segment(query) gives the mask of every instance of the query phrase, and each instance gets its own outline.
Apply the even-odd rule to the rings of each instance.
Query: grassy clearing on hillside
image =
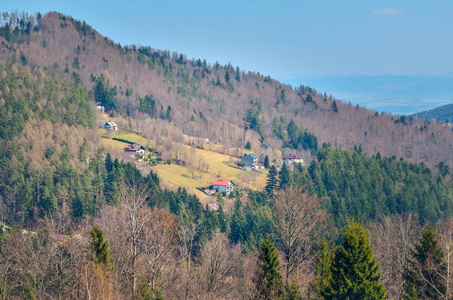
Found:
[[[238,160],[230,156],[206,150],[196,149],[194,153],[196,161],[200,157],[209,165],[208,172],[201,172],[190,166],[180,166],[175,164],[167,165],[160,165],[153,167],[161,179],[171,185],[189,188],[203,187],[211,185],[216,178],[223,178],[231,180],[241,187],[256,190],[260,190],[264,188],[266,181],[266,172],[260,173],[252,171],[247,172],[240,169],[231,167],[224,163],[233,160]],[[185,146],[187,151],[190,151],[190,146],[183,145]]]
[[[132,133],[127,133],[123,132],[119,131],[121,132],[114,132],[112,133],[112,137],[120,138],[126,140],[136,143],[137,143],[145,147],[145,148],[149,146],[148,145],[150,141],[143,137],[139,135]]]
[[[159,175],[162,182],[173,188],[182,187],[186,188],[190,192],[195,194],[204,202],[210,198],[195,188],[199,187],[205,187],[210,185],[218,178],[223,178],[231,180],[238,186],[255,190],[262,190],[266,182],[266,172],[260,173],[252,171],[247,172],[237,168],[229,166],[225,163],[238,162],[238,158],[228,155],[206,150],[196,149],[190,146],[174,143],[175,147],[180,147],[179,153],[183,153],[183,159],[189,164],[186,166],[181,166],[174,163],[170,165],[158,165],[151,168]],[[133,133],[120,132],[111,132],[111,136],[138,143],[146,147],[155,145],[153,141]],[[108,139],[103,139],[103,142],[106,147],[120,151],[124,148],[125,143]],[[207,172],[202,172],[195,167],[190,165],[191,161],[195,166],[201,159],[207,167]]]
[[[102,142],[106,147],[116,149],[122,150],[127,144],[122,142],[110,139],[102,138]]]

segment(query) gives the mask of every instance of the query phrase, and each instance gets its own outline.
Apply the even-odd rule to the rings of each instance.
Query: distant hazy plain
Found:
[[[332,94],[336,98],[375,110],[389,112],[393,114],[412,114],[431,109],[447,104],[453,103],[453,74],[447,75],[438,75],[434,76],[428,75],[394,76],[365,76],[361,75],[345,76],[317,76],[313,77],[303,76],[284,77],[276,79],[294,86],[307,85],[322,93]]]

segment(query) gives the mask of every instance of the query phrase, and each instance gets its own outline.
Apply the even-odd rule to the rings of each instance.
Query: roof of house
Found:
[[[251,153],[252,154],[244,154],[244,157],[247,157],[248,156],[252,158],[253,159],[257,159],[258,158],[255,154]]]
[[[230,183],[231,181],[227,179],[218,179],[214,181],[213,185],[216,186],[224,186],[228,185],[229,181]]]
[[[116,126],[118,125],[114,122],[110,121],[107,122],[103,125],[112,127],[114,126]]]
[[[130,144],[124,148],[124,150],[129,151],[139,151],[142,147],[141,145],[137,144]]]
[[[302,154],[286,154],[284,155],[283,156],[283,160],[299,159],[302,159],[303,158]]]

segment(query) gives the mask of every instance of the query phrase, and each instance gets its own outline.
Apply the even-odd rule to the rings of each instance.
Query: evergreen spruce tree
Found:
[[[146,280],[146,278],[142,276],[143,277],[140,277],[136,293],[134,299],[139,300],[164,300],[164,298],[160,289],[161,288],[157,288],[153,291],[152,291],[150,286]]]
[[[331,105],[332,109],[334,112],[338,112],[338,108],[337,104],[335,100],[334,99]]]
[[[106,155],[104,165],[105,163],[105,167],[108,173],[112,172],[113,168],[113,161],[112,161],[110,153],[108,152]]]
[[[265,240],[260,247],[259,260],[259,264],[257,272],[255,279],[255,284],[259,295],[258,299],[281,299],[283,294],[283,284],[280,272],[279,260],[278,256],[278,252],[274,244],[270,239],[268,235]]]
[[[443,251],[438,243],[436,232],[432,226],[427,226],[421,233],[421,238],[414,243],[414,249],[407,268],[404,274],[404,284],[405,292],[404,299],[446,299],[446,284],[445,280],[446,270],[446,264]]]
[[[328,285],[321,293],[322,299],[356,299],[373,300],[384,299],[386,296],[386,292],[382,283],[378,264],[374,261],[373,254],[373,249],[368,239],[366,231],[359,223],[351,222],[342,235],[343,243],[335,251],[331,267],[331,277]]]
[[[103,230],[98,226],[94,226],[91,231],[91,239],[92,237],[91,245],[92,253],[94,262],[98,264],[104,265],[106,268],[110,268],[110,258],[109,243],[105,239]]]
[[[301,299],[301,294],[299,288],[296,283],[294,280],[288,288],[288,291],[286,296],[285,299],[286,300],[297,300]]]
[[[151,289],[150,286],[146,280],[146,278],[142,276],[139,280],[137,290],[135,297],[136,300],[153,300],[153,294]]]
[[[274,165],[270,167],[267,178],[267,184],[265,188],[266,191],[269,197],[273,198],[275,194],[275,189],[276,191],[278,181],[277,176],[277,171]]]
[[[287,188],[290,184],[291,177],[290,172],[287,166],[287,164],[283,163],[282,167],[279,173],[280,184],[279,185],[279,189],[283,189]]]
[[[331,268],[333,255],[326,241],[323,237],[320,244],[320,248],[315,257],[315,273],[314,278],[310,287],[310,299],[326,299],[322,295],[322,291],[325,291],[328,287],[332,277]]]
[[[264,161],[264,166],[267,170],[268,169],[270,165],[269,164],[269,158],[266,154]]]

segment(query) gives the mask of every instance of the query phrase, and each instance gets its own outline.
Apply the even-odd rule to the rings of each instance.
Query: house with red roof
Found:
[[[234,189],[234,184],[231,180],[218,178],[220,179],[215,180],[212,185],[212,189],[222,193],[226,192],[227,193],[232,192]]]
[[[302,154],[284,154],[283,157],[283,163],[289,164],[294,163],[298,163],[303,164],[303,158]]]
[[[138,144],[137,144],[133,143],[135,144],[130,144],[125,147],[124,150],[127,153],[143,155],[144,153],[144,147]]]

